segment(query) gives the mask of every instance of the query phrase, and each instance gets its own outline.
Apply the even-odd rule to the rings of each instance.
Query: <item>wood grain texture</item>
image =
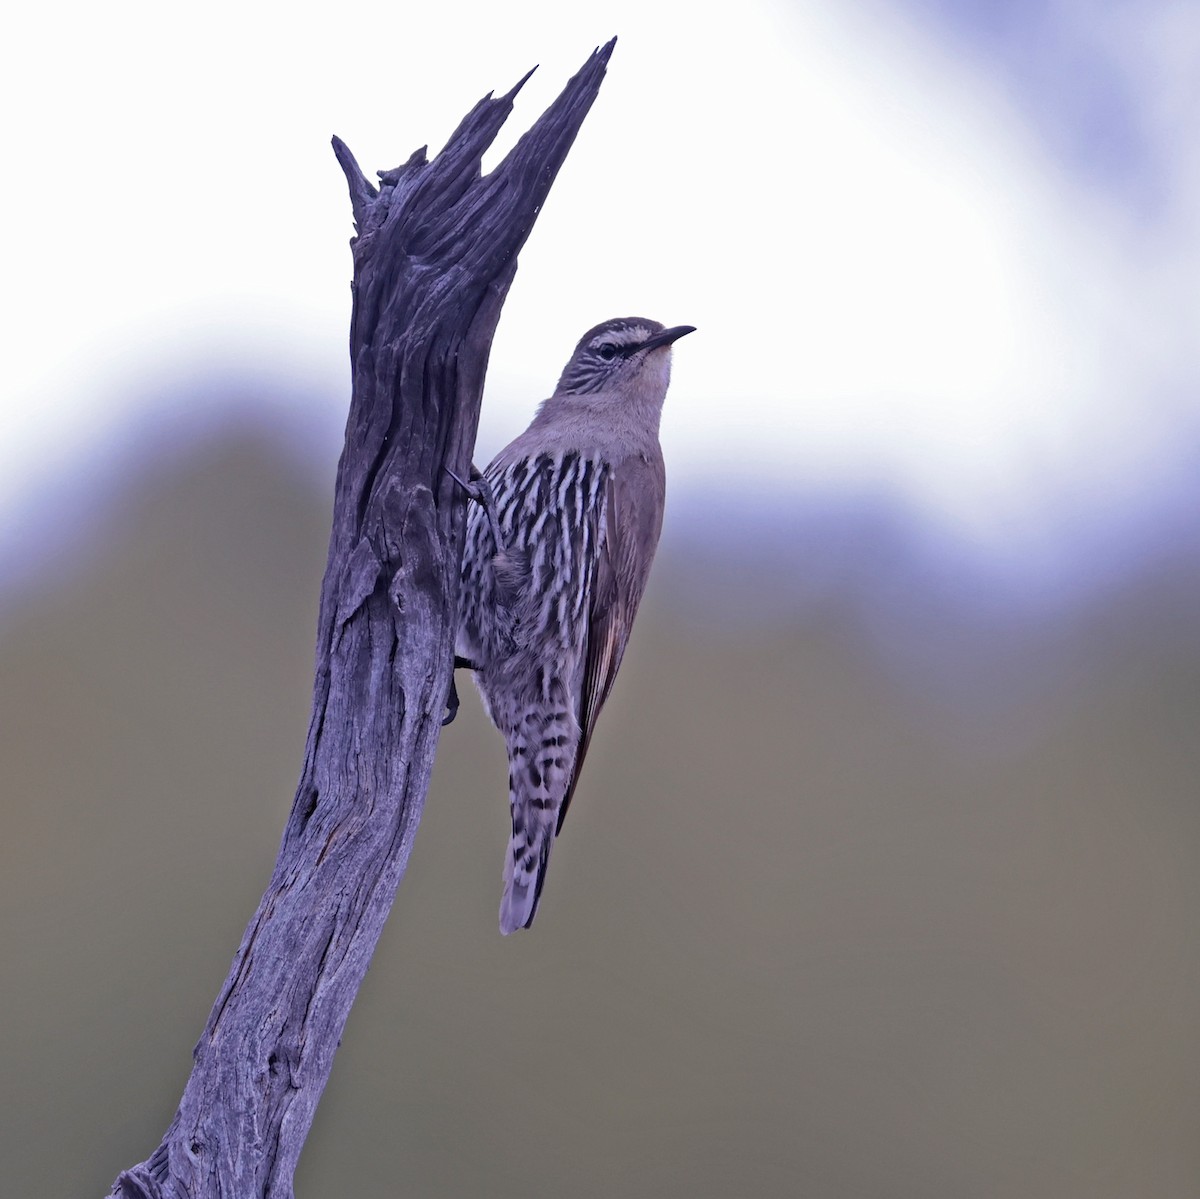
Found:
[[[340,1037],[404,871],[427,790],[451,678],[465,499],[445,468],[467,477],[490,346],[522,245],[600,87],[614,42],[598,50],[497,168],[483,176],[479,160],[509,114],[516,91],[479,101],[432,162],[423,149],[372,185],[340,139],[333,146],[347,178],[356,226],[351,332],[352,399],[337,477],[332,532],[319,612],[313,706],[301,777],[273,874],[194,1052],[194,1067],[176,1115],[155,1153],[117,1178],[109,1195],[123,1199],[286,1197]]]

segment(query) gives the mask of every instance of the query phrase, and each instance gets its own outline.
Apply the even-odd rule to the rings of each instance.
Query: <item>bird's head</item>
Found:
[[[562,373],[556,389],[556,395],[587,395],[597,393],[612,393],[632,398],[641,396],[661,404],[670,378],[671,344],[695,328],[684,325],[667,328],[657,321],[641,318],[618,318],[603,322],[590,330],[582,337]]]

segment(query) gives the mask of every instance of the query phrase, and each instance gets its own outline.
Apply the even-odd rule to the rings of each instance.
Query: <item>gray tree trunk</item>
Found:
[[[498,168],[484,177],[479,161],[510,112],[515,93],[479,101],[432,163],[421,149],[374,187],[338,138],[333,146],[348,180],[358,235],[353,241],[352,398],[337,479],[330,550],[320,601],[313,708],[302,773],[274,872],[194,1052],[194,1067],[175,1117],[155,1153],[117,1178],[109,1195],[123,1199],[291,1197],[294,1172],[348,1014],[395,896],[423,807],[451,680],[465,497],[446,469],[467,477],[487,361],[499,315],[526,238],[603,79],[612,42],[594,54]]]

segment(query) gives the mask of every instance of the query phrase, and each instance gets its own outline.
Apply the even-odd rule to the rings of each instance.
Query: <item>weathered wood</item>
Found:
[[[319,612],[313,709],[301,778],[270,883],[245,934],[194,1054],[194,1068],[165,1139],[148,1160],[119,1175],[110,1194],[121,1199],[286,1196],[343,1028],[403,874],[425,797],[451,678],[465,497],[446,469],[468,475],[489,349],[521,247],[600,87],[612,42],[594,53],[557,99],[493,172],[482,176],[480,159],[510,112],[515,91],[479,102],[432,162],[421,149],[401,167],[381,173],[378,189],[364,178],[348,148],[335,137],[333,146],[347,178],[356,226],[351,334],[352,398],[337,479],[332,532]]]

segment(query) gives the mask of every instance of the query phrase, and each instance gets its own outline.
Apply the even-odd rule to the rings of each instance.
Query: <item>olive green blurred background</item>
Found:
[[[953,593],[954,562],[929,571],[894,537],[875,545],[850,522],[803,545],[822,586],[804,590],[804,555],[733,554],[727,530],[706,538],[683,507],[669,510],[663,554],[530,933],[502,939],[495,926],[506,821],[504,750],[465,683],[462,716],[443,736],[434,785],[399,899],[351,1019],[296,1180],[300,1196],[569,1196],[1192,1197],[1200,1191],[1200,743],[1200,627],[1196,528],[1180,531],[1180,554],[1146,557],[1078,607],[1034,618]],[[0,1152],[7,1195],[95,1196],[157,1144],[188,1074],[191,1050],[270,870],[298,771],[307,716],[315,610],[327,536],[330,483],[250,430],[225,430],[167,461],[129,458],[123,488],[75,546],[7,594],[0,622],[2,1068],[5,1100]],[[762,521],[786,541],[789,513]]]

